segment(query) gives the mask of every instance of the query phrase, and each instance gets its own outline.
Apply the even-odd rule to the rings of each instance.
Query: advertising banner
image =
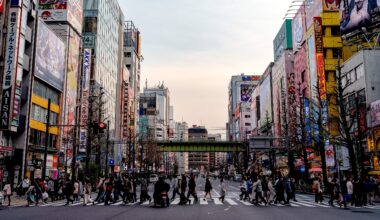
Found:
[[[70,132],[74,127],[76,123],[75,119],[76,115],[77,94],[78,86],[79,67],[80,49],[80,45],[81,39],[79,35],[77,34],[70,28],[70,34],[68,50],[67,61],[66,86],[66,96],[64,102],[65,107],[64,110],[64,124],[69,126],[63,126],[63,137],[67,139],[70,138],[71,132]],[[68,142],[69,148],[71,148],[72,142]]]
[[[18,55],[20,36],[21,9],[16,7],[16,8],[9,8],[8,25],[8,32],[6,36],[6,48],[4,66],[2,95],[1,112],[0,110],[1,118],[0,129],[5,130],[11,129],[10,128],[11,121],[14,117],[14,105],[19,105],[19,100],[21,93],[21,80],[15,83],[16,79],[22,78],[22,68],[19,67],[18,62]],[[16,96],[19,98],[16,100]],[[17,111],[18,114],[18,108]]]
[[[87,142],[87,137],[88,133],[87,129],[88,115],[88,107],[89,89],[90,85],[91,63],[91,49],[86,48],[88,49],[84,49],[83,60],[83,65],[82,86],[82,103],[81,108],[80,125],[80,143],[79,152],[86,152]]]
[[[82,17],[83,15],[82,10],[83,4],[83,0],[45,0],[39,0],[39,14],[42,19],[46,21],[65,21],[69,22],[76,31],[81,32],[82,30]]]
[[[47,26],[42,20],[39,20],[38,28],[37,33],[37,40],[35,64],[35,76],[49,84],[58,90],[63,91],[65,70],[65,55],[66,47],[63,41],[51,30]]]
[[[320,16],[321,13],[323,9],[322,2],[324,0],[305,0],[305,4],[306,20],[306,29],[307,29],[313,25],[313,18],[316,17]]]
[[[379,126],[380,124],[380,100],[378,100],[372,103],[371,104],[371,126],[374,127]]]
[[[339,9],[339,7],[341,0],[322,0],[323,2],[323,10],[326,11],[338,11]]]
[[[312,145],[311,130],[310,113],[310,103],[309,99],[305,97],[304,101],[305,115],[305,126],[306,138],[306,142],[308,146]]]
[[[241,84],[241,102],[248,103],[246,102],[250,102],[252,101],[252,97],[251,97],[253,90],[254,86],[252,85],[247,84],[243,84],[242,86]]]
[[[293,37],[292,35],[293,41],[293,49],[294,51],[298,51],[302,44],[305,40],[306,31],[305,16],[305,7],[303,6],[301,6],[295,17],[292,22],[292,31]]]
[[[4,4],[5,0],[0,0],[0,13],[3,13],[4,11]]]
[[[272,123],[272,117],[271,92],[270,80],[270,76],[268,75],[265,80],[264,80],[260,86],[260,125],[261,127],[265,127],[267,124],[268,123]]]
[[[315,45],[315,41],[314,32],[307,40],[307,45],[308,51],[307,49],[308,55],[309,71],[310,77],[309,75],[310,83],[310,87],[311,99],[312,103],[318,103],[317,85],[317,73],[316,60]]]
[[[378,25],[380,22],[380,0],[342,0],[340,4],[340,9],[339,7],[340,15],[340,25],[342,34],[350,33],[354,31],[359,30],[363,27],[369,27],[374,25]]]

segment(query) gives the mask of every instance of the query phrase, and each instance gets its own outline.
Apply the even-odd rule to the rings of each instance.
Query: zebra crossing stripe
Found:
[[[296,204],[295,204],[292,202],[290,202],[290,205],[294,207],[300,207],[300,205]]]
[[[171,201],[171,205],[178,205],[180,203],[180,199],[178,198],[176,198],[172,203]]]
[[[122,204],[123,202],[124,201],[121,201],[111,204],[113,206],[117,206]]]
[[[295,204],[308,207],[312,207],[315,208],[316,206],[304,203],[292,201],[291,204]]]
[[[205,199],[200,199],[200,205],[208,205],[208,201]]]
[[[223,205],[223,203],[217,198],[214,199],[214,204],[217,205]]]
[[[329,208],[331,207],[323,204],[315,203],[314,203],[306,201],[301,201],[304,203],[310,204],[316,206],[327,208]]]
[[[247,206],[252,206],[253,204],[249,202],[243,200],[239,200],[240,202]]]
[[[150,202],[149,201],[145,201],[145,202],[141,204],[141,205],[145,206],[150,204]]]
[[[235,206],[239,204],[237,203],[231,199],[227,198],[224,200],[229,203],[229,204]]]

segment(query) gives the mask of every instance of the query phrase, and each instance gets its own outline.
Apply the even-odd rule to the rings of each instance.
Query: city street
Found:
[[[217,199],[220,191],[219,180],[212,180],[213,189],[212,194],[213,200],[203,200],[204,178],[198,178],[197,183],[199,200],[196,205],[193,199],[190,205],[178,205],[179,201],[178,197],[172,201],[170,208],[156,208],[147,202],[140,205],[139,202],[125,205],[121,202],[117,202],[108,206],[104,206],[104,203],[95,204],[95,206],[82,207],[82,202],[77,202],[65,207],[65,201],[44,204],[37,207],[28,207],[18,206],[5,207],[0,210],[0,219],[45,219],[52,216],[56,219],[157,219],[226,219],[321,219],[379,219],[380,215],[380,203],[370,207],[356,208],[352,207],[348,210],[328,206],[326,199],[322,204],[316,204],[312,195],[297,194],[297,202],[291,202],[290,206],[279,205],[265,206],[254,206],[248,202],[239,200],[239,183],[230,181],[227,181],[228,193],[224,204]],[[152,184],[149,188],[152,195]]]

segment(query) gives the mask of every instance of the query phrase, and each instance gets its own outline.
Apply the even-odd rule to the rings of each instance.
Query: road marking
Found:
[[[76,203],[68,205],[71,206],[77,206],[82,204],[83,206],[83,202],[78,202]]]
[[[96,204],[96,206],[100,206],[106,204],[103,202]]]
[[[299,202],[293,202],[295,201],[291,202],[292,203],[297,204],[302,206],[311,207],[315,208],[316,206],[303,203]]]
[[[318,206],[326,208],[330,208],[330,206],[325,205],[317,203],[307,202],[308,201],[303,201],[303,203],[312,204],[310,205]]]
[[[220,195],[214,188],[213,191],[217,196],[218,197],[220,197]]]
[[[229,204],[235,206],[239,204],[237,203],[231,199],[227,198],[224,200],[229,203]]]
[[[145,206],[150,204],[150,202],[149,201],[145,201],[145,202],[141,204],[141,205]]]
[[[242,200],[237,200],[239,201],[245,205],[248,206],[252,206],[253,204],[249,202]]]
[[[171,205],[178,205],[180,203],[180,199],[178,198],[176,198],[172,203],[171,201]]]
[[[214,198],[214,201],[215,205],[223,205],[223,204],[218,198]]]
[[[124,201],[121,201],[111,204],[113,206],[117,206],[122,204],[123,202]]]
[[[289,204],[294,207],[300,207],[300,205],[296,204],[295,204],[292,202]]]
[[[190,204],[194,204],[194,200],[195,202],[194,198],[189,198],[190,200]]]
[[[204,199],[200,199],[200,205],[208,205],[208,201]]]

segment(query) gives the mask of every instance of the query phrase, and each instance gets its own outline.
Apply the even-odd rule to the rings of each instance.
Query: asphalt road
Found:
[[[228,192],[225,203],[220,203],[217,199],[204,201],[202,198],[197,204],[183,205],[177,205],[176,200],[174,200],[169,208],[155,208],[150,204],[146,203],[140,204],[136,203],[127,205],[116,203],[109,206],[105,206],[101,203],[94,206],[89,206],[83,207],[80,202],[68,206],[64,206],[64,201],[52,203],[35,207],[18,207],[2,208],[0,211],[0,219],[5,220],[10,219],[14,220],[19,219],[52,219],[56,220],[63,219],[68,219],[72,220],[77,219],[83,220],[92,219],[108,219],[112,220],[125,219],[141,219],[168,220],[166,219],[195,220],[207,219],[214,220],[263,219],[267,220],[278,219],[300,219],[317,220],[326,219],[330,220],[341,219],[358,219],[363,220],[380,219],[380,203],[373,207],[357,208],[351,208],[347,210],[331,207],[326,204],[315,204],[311,195],[297,195],[298,202],[294,203],[290,206],[254,206],[238,199],[239,189],[239,183],[231,182],[227,182]],[[213,190],[212,194],[213,198],[217,198],[220,190],[219,181],[212,180]],[[197,180],[198,190],[198,196],[203,198],[204,183],[204,179],[201,178]]]

